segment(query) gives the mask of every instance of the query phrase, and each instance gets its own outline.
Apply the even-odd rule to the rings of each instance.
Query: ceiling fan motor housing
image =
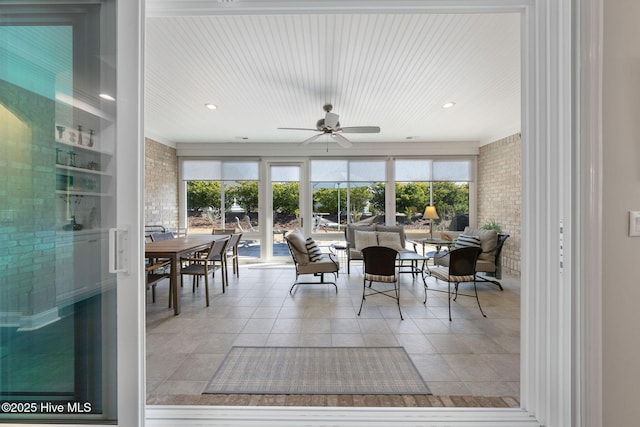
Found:
[[[340,123],[338,122],[335,123],[335,126],[331,127],[326,125],[325,119],[319,119],[316,124],[316,129],[323,132],[331,132],[336,130],[340,128]]]

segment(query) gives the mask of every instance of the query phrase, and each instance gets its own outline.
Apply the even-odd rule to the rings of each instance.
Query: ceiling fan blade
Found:
[[[374,126],[358,126],[354,127],[343,127],[338,130],[344,133],[379,133],[380,131],[380,127]]]
[[[336,129],[338,125],[339,115],[334,113],[328,112],[325,114],[324,125],[328,128],[332,129]]]
[[[324,133],[320,133],[320,134],[315,135],[303,141],[302,144],[308,144],[316,140],[323,135],[324,135]]]
[[[313,131],[317,131],[317,129],[305,128],[278,128],[276,129],[283,130],[300,130]]]
[[[331,136],[335,141],[337,143],[341,146],[345,148],[349,148],[352,147],[352,144],[348,139],[341,135],[336,133],[332,133]]]

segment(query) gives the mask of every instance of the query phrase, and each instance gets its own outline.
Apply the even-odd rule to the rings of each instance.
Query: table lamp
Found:
[[[433,239],[433,220],[435,219],[439,219],[439,217],[434,206],[426,206],[423,216],[424,219],[429,219],[430,231],[430,238]]]

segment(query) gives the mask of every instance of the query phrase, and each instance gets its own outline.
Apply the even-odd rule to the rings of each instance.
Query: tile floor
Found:
[[[479,284],[480,301],[488,318],[482,318],[474,298],[460,297],[452,305],[453,322],[449,322],[446,293],[428,292],[427,306],[423,304],[424,292],[421,280],[405,273],[401,278],[401,305],[405,320],[400,320],[395,300],[381,296],[367,297],[361,315],[357,316],[362,294],[362,273],[359,265],[353,263],[350,276],[343,271],[337,280],[338,292],[330,285],[298,286],[290,296],[289,289],[295,274],[292,264],[241,265],[240,278],[231,277],[226,294],[221,292],[219,271],[213,282],[210,307],[205,307],[204,290],[201,286],[192,294],[190,279],[185,276],[185,286],[181,291],[182,313],[177,317],[167,307],[168,281],[158,286],[156,303],[152,304],[149,292],[147,308],[147,395],[153,397],[149,403],[171,401],[170,396],[193,397],[192,403],[200,401],[201,393],[232,345],[302,346],[404,346],[434,395],[439,396],[501,396],[519,400],[520,356],[520,286],[518,278],[502,276],[503,292],[493,285]],[[429,289],[446,289],[446,284],[427,277]]]

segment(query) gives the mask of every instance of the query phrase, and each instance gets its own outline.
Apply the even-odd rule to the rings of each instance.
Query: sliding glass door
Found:
[[[119,414],[117,398],[120,389],[137,389],[135,376],[129,384],[118,384],[118,352],[132,351],[135,366],[136,350],[125,350],[118,340],[118,288],[123,281],[137,289],[135,259],[131,261],[128,232],[137,230],[135,224],[125,229],[121,225],[126,219],[119,214],[118,179],[127,179],[127,174],[118,175],[116,57],[116,0],[79,1],[72,5],[55,2],[24,2],[0,5],[0,140],[3,154],[0,160],[0,192],[3,201],[0,210],[0,392],[2,404],[0,421],[34,422],[113,423],[126,421]]]
[[[268,190],[270,194],[269,209],[268,215],[266,239],[271,239],[271,251],[266,253],[266,257],[285,257],[290,255],[284,237],[287,232],[302,227],[300,201],[301,163],[269,163],[269,175]]]

